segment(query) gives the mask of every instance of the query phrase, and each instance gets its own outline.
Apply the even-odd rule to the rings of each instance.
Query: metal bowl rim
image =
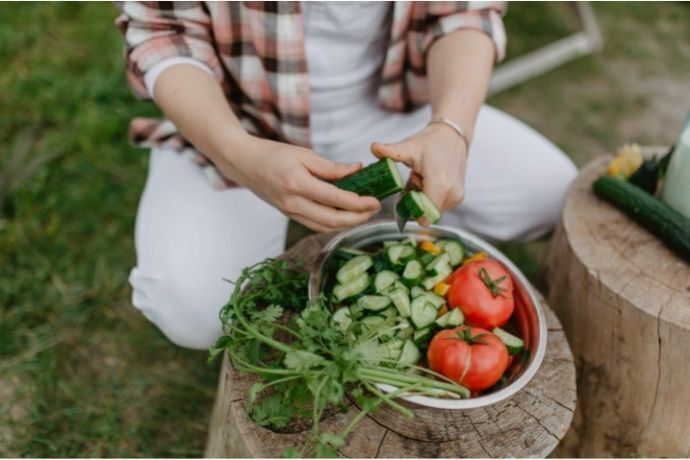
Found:
[[[492,245],[468,231],[453,227],[438,225],[424,227],[412,222],[407,224],[406,233],[417,234],[421,231],[437,230],[454,234],[470,242],[488,253],[491,257],[500,261],[510,270],[512,276],[518,280],[527,293],[534,309],[538,320],[538,337],[537,348],[533,352],[531,361],[518,378],[507,386],[495,392],[480,397],[455,400],[417,395],[404,397],[401,399],[423,406],[435,408],[456,410],[461,409],[471,409],[483,407],[497,403],[513,396],[528,384],[537,373],[543,361],[546,349],[548,331],[545,316],[539,299],[533,287],[520,270],[504,255]],[[379,227],[384,228],[390,227],[395,228],[395,222],[391,220],[382,220],[358,226],[340,233],[330,240],[323,248],[317,259],[317,263],[310,274],[309,287],[309,295],[313,300],[318,294],[318,286],[319,276],[326,259],[341,242],[359,233]],[[385,392],[392,392],[396,387],[388,385],[377,385]]]

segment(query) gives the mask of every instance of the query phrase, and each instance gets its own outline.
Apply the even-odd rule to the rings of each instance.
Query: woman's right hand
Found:
[[[352,192],[342,190],[327,182],[335,180],[361,169],[361,164],[344,164],[331,161],[318,155],[310,149],[258,138],[247,134],[238,142],[236,138],[231,152],[222,155],[221,161],[216,161],[217,166],[223,174],[251,190],[262,199],[278,209],[287,216],[314,230],[324,232],[334,231],[359,225],[370,219],[381,208],[377,198],[360,196]]]

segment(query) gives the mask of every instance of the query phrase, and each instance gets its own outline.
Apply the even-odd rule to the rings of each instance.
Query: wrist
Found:
[[[442,144],[448,146],[459,155],[467,156],[468,152],[468,145],[465,140],[461,137],[451,128],[441,123],[428,124],[425,131],[435,138],[439,139]]]

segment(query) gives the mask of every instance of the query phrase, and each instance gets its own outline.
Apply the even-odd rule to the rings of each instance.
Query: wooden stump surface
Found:
[[[563,454],[591,457],[612,456],[661,456],[690,457],[690,266],[668,249],[653,235],[608,203],[596,198],[590,184],[603,173],[610,156],[593,161],[584,168],[572,186],[565,203],[561,222],[552,241],[547,258],[546,278],[549,290],[547,298],[562,322],[578,367],[578,407],[573,428],[564,442]]]
[[[346,457],[545,457],[556,447],[570,426],[575,406],[576,394],[574,365],[572,356],[560,323],[547,306],[545,310],[548,326],[548,344],[545,358],[541,368],[533,380],[513,398],[489,407],[462,411],[452,411],[426,408],[414,405],[415,418],[408,419],[389,409],[384,409],[363,419],[348,439],[340,454]],[[307,432],[280,434],[259,426],[250,420],[245,409],[246,391],[253,381],[250,375],[233,371],[226,358],[222,366],[217,396],[209,431],[206,453],[206,457],[280,457],[288,445],[303,445]],[[303,240],[285,254],[284,258],[304,260],[307,265],[313,264],[320,251],[331,235],[314,235]],[[352,403],[348,412],[332,414],[322,422],[322,429],[338,433],[359,411]]]

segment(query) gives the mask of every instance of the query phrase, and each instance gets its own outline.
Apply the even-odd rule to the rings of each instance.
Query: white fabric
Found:
[[[174,65],[185,64],[192,65],[204,71],[213,77],[213,71],[205,64],[195,59],[187,57],[170,57],[161,61],[156,64],[144,74],[144,83],[147,91],[151,98],[155,100],[154,95],[154,90],[155,84],[159,76],[166,70]]]
[[[199,167],[174,152],[153,149],[151,156],[149,175],[138,210],[135,236],[138,261],[130,276],[134,304],[175,343],[182,346],[201,349],[210,346],[220,334],[219,310],[227,300],[232,286],[222,279],[235,279],[243,267],[283,252],[287,218],[245,189],[213,190]],[[527,240],[537,238],[550,230],[558,218],[565,193],[576,172],[574,165],[556,146],[527,126],[499,110],[486,106],[480,112],[468,165],[465,201],[459,208],[444,215],[443,224],[459,226],[491,240]],[[409,115],[389,114],[387,119],[364,133],[328,150],[325,156],[343,161],[372,161],[367,147],[372,139],[388,142],[397,141],[422,129],[428,120],[428,108]]]

